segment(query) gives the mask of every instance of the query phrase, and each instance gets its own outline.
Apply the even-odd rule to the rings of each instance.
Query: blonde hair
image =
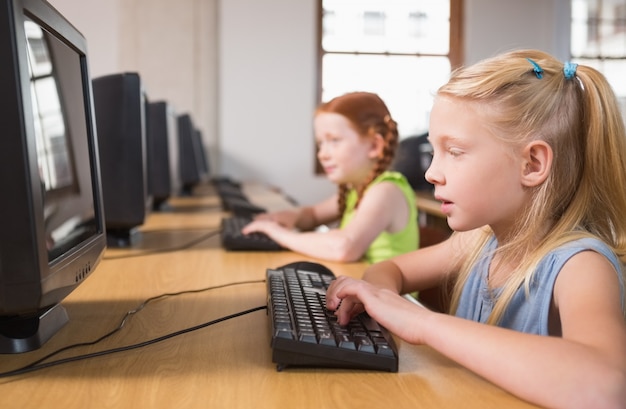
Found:
[[[315,111],[315,116],[319,113],[335,113],[344,116],[362,138],[373,137],[376,133],[382,136],[384,144],[382,154],[378,159],[368,179],[357,191],[357,207],[368,185],[389,167],[395,154],[399,138],[397,124],[392,118],[384,101],[376,94],[368,92],[351,92],[334,98],[327,102],[320,104]],[[346,205],[346,195],[349,188],[346,184],[339,184],[338,204],[340,215],[344,212]]]
[[[551,146],[554,156],[549,176],[543,184],[532,188],[532,203],[519,215],[513,234],[494,252],[514,269],[497,300],[488,322],[494,324],[499,321],[514,294],[521,285],[528,286],[537,265],[547,253],[565,243],[583,237],[597,237],[610,246],[622,262],[626,261],[626,136],[623,121],[615,94],[603,75],[591,67],[579,65],[574,74],[564,75],[564,64],[548,54],[534,50],[516,50],[478,63],[472,66],[454,71],[449,82],[438,90],[438,95],[460,98],[472,104],[477,104],[495,135],[514,149],[519,149],[532,140],[543,140]],[[456,311],[462,289],[471,269],[479,258],[491,231],[485,228],[483,240],[479,240],[460,270],[452,296],[451,313]],[[496,270],[505,268],[503,262],[493,266]]]

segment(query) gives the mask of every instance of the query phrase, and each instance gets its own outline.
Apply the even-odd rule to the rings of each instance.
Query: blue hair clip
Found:
[[[577,66],[578,64],[570,62],[565,62],[563,70],[566,81],[571,79],[575,77]]]
[[[543,70],[536,62],[529,58],[525,58],[533,65],[533,70],[537,78],[539,79],[543,78]]]

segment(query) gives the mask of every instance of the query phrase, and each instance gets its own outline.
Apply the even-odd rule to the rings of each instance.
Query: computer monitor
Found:
[[[395,156],[390,168],[403,174],[415,191],[425,191],[432,192],[434,186],[426,180],[425,174],[432,160],[432,147],[428,139],[428,132],[422,134],[410,136],[402,139],[398,145]]]
[[[144,222],[145,218],[151,207],[151,198],[148,193],[147,180],[146,123],[145,103],[146,97],[139,74],[130,72],[102,76],[92,80],[95,113],[98,136],[103,196],[108,247],[127,247],[137,242],[140,236],[138,229]]]
[[[98,150],[92,106],[92,91],[88,69],[86,39],[49,4],[42,0],[1,0],[0,5],[0,60],[3,64],[0,79],[0,151],[4,153],[0,165],[0,268],[0,353],[21,353],[39,348],[67,322],[69,317],[61,302],[93,273],[101,258],[106,246],[98,157]]]
[[[148,152],[148,180],[149,192],[153,199],[153,210],[162,210],[170,197],[175,196],[180,192],[181,185],[180,180],[178,135],[175,111],[169,102],[163,101],[148,102],[147,109],[147,130]]]
[[[195,136],[197,140],[197,145],[199,148],[199,155],[198,155],[200,163],[201,179],[206,179],[210,172],[210,168],[205,145],[203,139],[202,135],[202,131],[196,128],[194,132]]]
[[[178,115],[178,125],[180,169],[182,192],[183,195],[189,195],[193,193],[193,188],[206,178],[203,168],[202,159],[202,147],[192,119],[189,113]]]

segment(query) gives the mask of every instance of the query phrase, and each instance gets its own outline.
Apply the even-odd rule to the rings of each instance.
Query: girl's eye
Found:
[[[462,153],[463,152],[459,149],[454,148],[450,148],[449,147],[448,152],[452,157],[457,157],[461,155]]]

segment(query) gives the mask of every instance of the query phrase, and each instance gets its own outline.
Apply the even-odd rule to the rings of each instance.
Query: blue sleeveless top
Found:
[[[625,285],[622,270],[622,263],[605,243],[597,239],[591,238],[584,238],[567,243],[551,252],[540,261],[530,284],[529,297],[526,296],[524,284],[519,288],[512,299],[501,319],[498,326],[538,335],[548,335],[548,317],[553,295],[553,290],[556,279],[562,267],[573,255],[586,250],[592,250],[603,255],[612,263],[619,279],[622,309],[625,302]],[[495,305],[495,299],[499,293],[498,289],[489,290],[487,280],[489,267],[497,242],[493,236],[485,246],[482,257],[473,268],[462,291],[456,316],[479,322],[486,322]]]

